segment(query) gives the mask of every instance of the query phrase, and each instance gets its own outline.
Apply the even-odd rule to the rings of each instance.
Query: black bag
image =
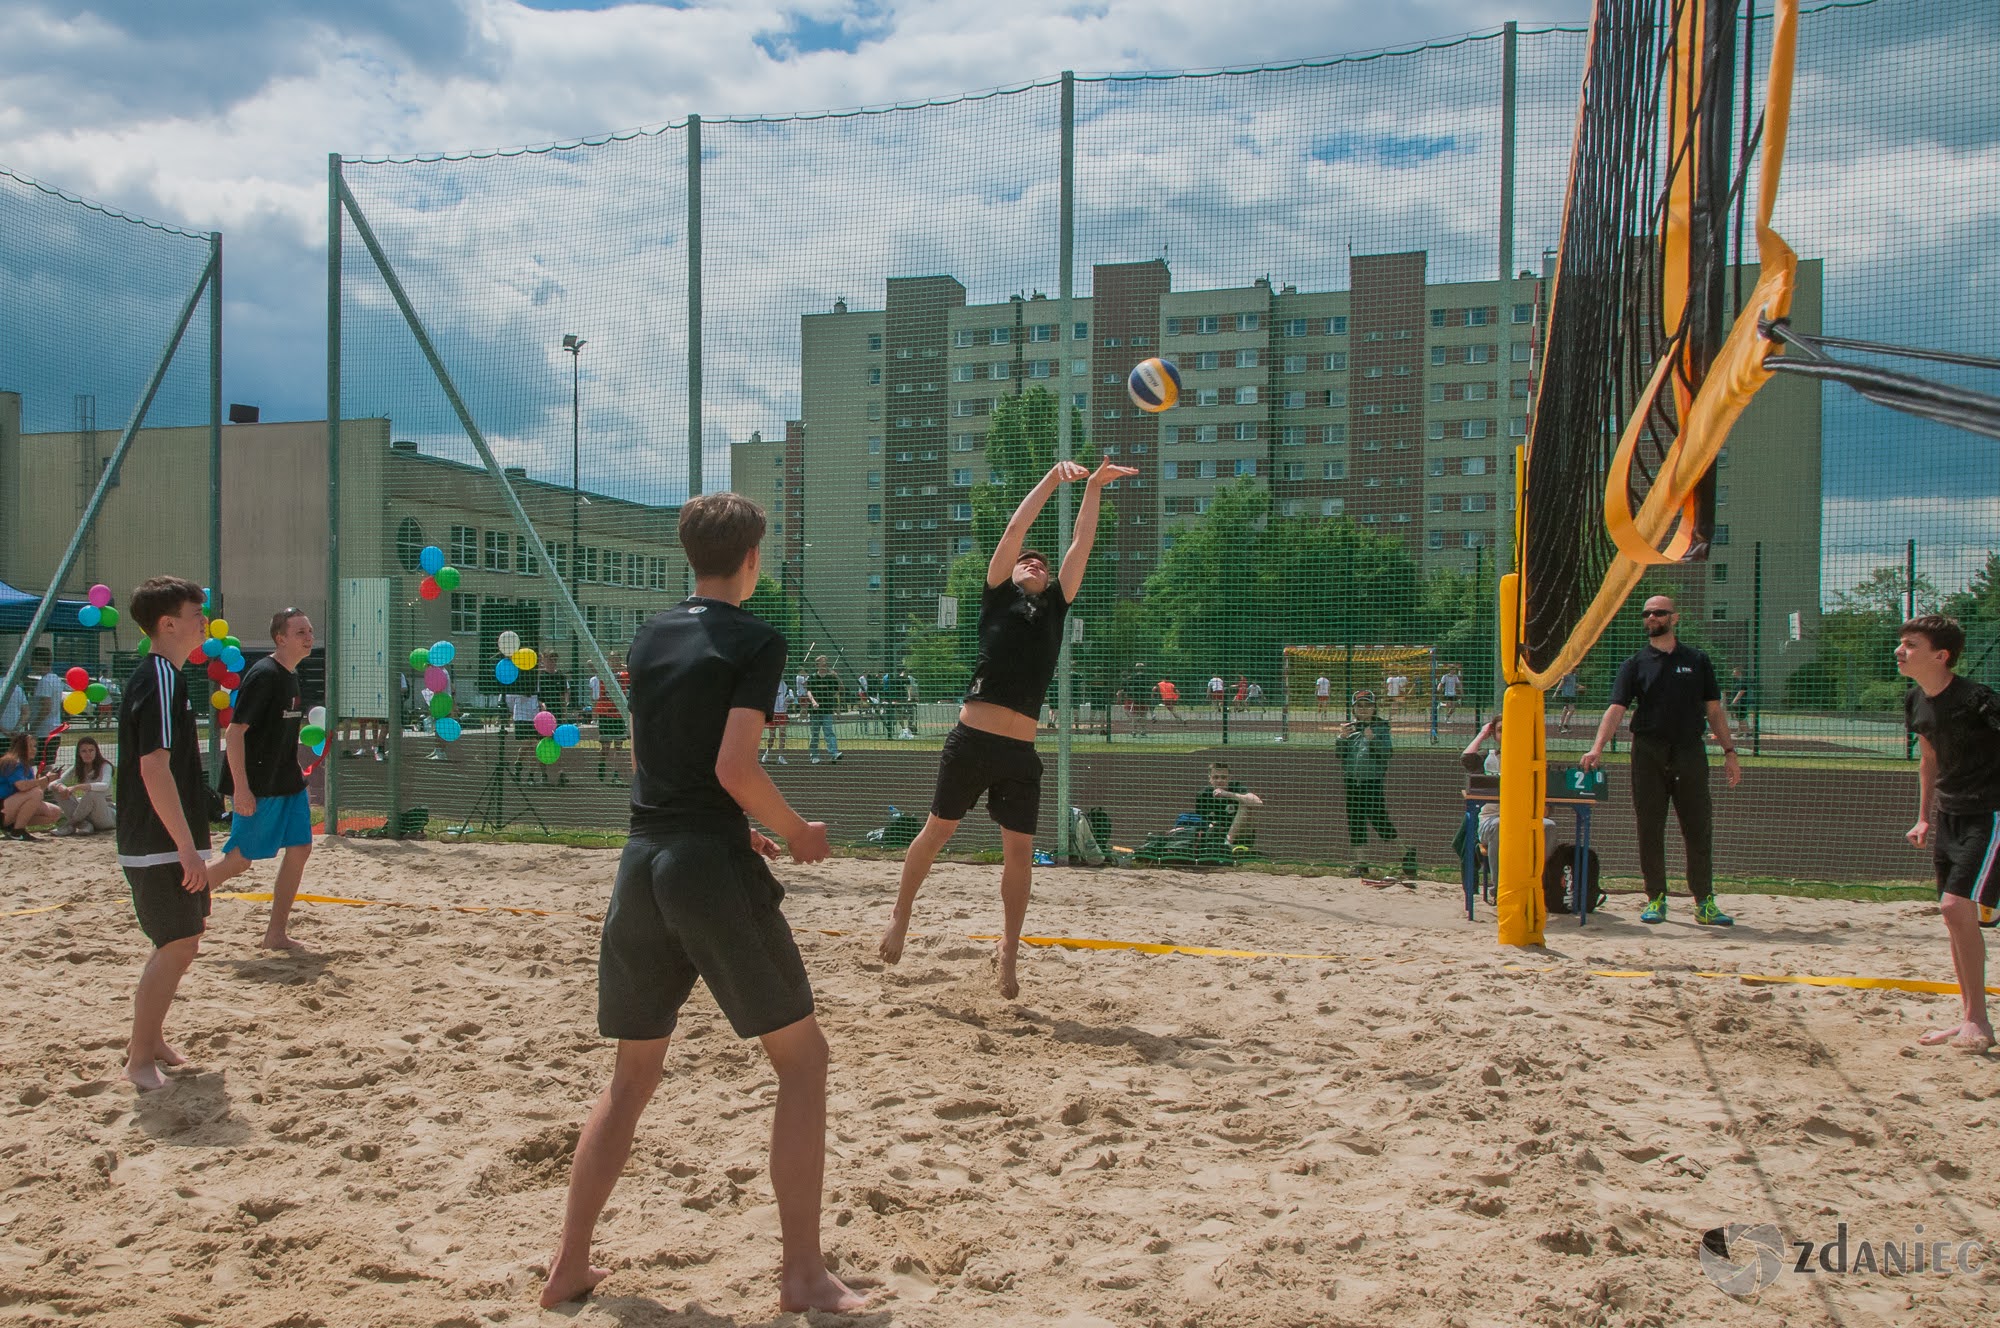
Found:
[[[1561,843],[1552,849],[1545,863],[1541,880],[1547,913],[1574,914],[1571,891],[1576,853],[1575,844]],[[1590,909],[1595,912],[1604,908],[1608,897],[1601,885],[1601,864],[1595,848],[1588,851],[1586,868]]]

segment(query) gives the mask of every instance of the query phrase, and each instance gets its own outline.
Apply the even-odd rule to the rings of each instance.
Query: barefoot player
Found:
[[[1073,461],[1061,461],[1026,495],[1007,525],[990,559],[978,628],[980,655],[955,728],[946,739],[929,818],[907,851],[897,901],[877,952],[886,964],[899,962],[916,897],[936,856],[983,793],[990,817],[1001,827],[1003,935],[998,945],[1001,995],[1010,1000],[1018,995],[1016,972],[1018,945],[1030,892],[1034,834],[1038,820],[1042,766],[1034,748],[1039,713],[1057,666],[1065,617],[1084,575],[1095,536],[1102,491],[1112,483],[1138,471],[1106,461],[1093,473]],[[1044,554],[1022,548],[1027,532],[1058,485],[1089,478],[1077,512],[1074,537],[1053,583]]]
[[[779,904],[783,891],[764,861],[780,850],[749,824],[750,816],[779,832],[799,863],[827,856],[826,827],[794,813],[757,760],[758,742],[785,666],[786,640],[740,604],[757,586],[765,514],[750,500],[727,492],[692,498],[680,509],[679,540],[696,578],[694,595],[642,625],[628,654],[633,741],[632,833],[622,857],[601,936],[598,1007],[599,1032],[618,1041],[612,1082],[592,1108],[576,1148],[561,1237],[539,1300],[545,1309],[586,1296],[610,1271],[589,1263],[594,1226],[623,1169],[640,1115],[658,1086],[678,1011],[700,978],[740,1038],[759,1037],[778,1077],[769,1169],[776,1196],[783,1248],[779,1295],[780,1311],[853,1312],[865,1304],[825,1267],[819,1228],[825,1149],[827,1045],[815,1019],[812,987]]]
[[[311,849],[311,811],[305,778],[298,761],[299,733],[306,712],[296,670],[314,646],[314,628],[308,616],[296,608],[286,608],[272,616],[273,653],[251,665],[243,676],[228,733],[227,762],[233,806],[231,829],[222,860],[211,869],[211,884],[216,887],[250,869],[252,861],[280,858],[263,947],[279,951],[303,948],[287,934],[288,921]]]
[[[1965,635],[1957,620],[1933,613],[1903,623],[1896,653],[1898,671],[1916,683],[1905,699],[1906,726],[1920,741],[1918,816],[1906,837],[1914,846],[1931,848],[1941,908],[1962,1003],[1960,1023],[1921,1034],[1918,1042],[1982,1053],[1995,1045],[1995,1034],[1986,1008],[1985,943],[1980,929],[2000,916],[2000,744],[2000,695],[1983,685],[1954,674],[1953,667],[1964,646]]]
[[[135,993],[134,1018],[124,1074],[141,1091],[160,1089],[168,1082],[159,1065],[179,1066],[185,1059],[164,1040],[164,1023],[180,981],[196,955],[210,909],[206,854],[210,844],[195,716],[180,670],[206,634],[202,588],[178,577],[154,577],[136,588],[127,611],[152,644],[125,686],[119,717],[116,847],[141,929],[154,946]]]

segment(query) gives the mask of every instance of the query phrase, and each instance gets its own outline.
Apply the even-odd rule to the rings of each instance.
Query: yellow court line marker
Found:
[[[1714,971],[1693,971],[1682,975],[1715,980],[1733,980],[1751,984],[1787,984],[1856,989],[1894,990],[1928,994],[1959,994],[1957,983],[1911,979],[1829,975],[1755,974]],[[1655,970],[1587,970],[1593,976],[1611,978],[1642,978],[1658,976]],[[1987,987],[1989,994],[2000,995],[2000,988]]]
[[[74,900],[52,905],[13,911],[0,916],[6,918],[18,918],[60,910],[70,907]]]
[[[304,893],[296,895],[296,902],[325,904],[352,907],[373,906],[428,911],[450,911],[475,914],[498,913],[516,916],[579,918],[592,921],[602,921],[598,915],[515,906],[452,905],[422,904],[400,901],[382,901]],[[215,892],[213,898],[257,902],[270,902],[274,896],[268,891],[253,892]]]
[[[1172,954],[1213,957],[1250,958],[1273,958],[1319,960],[1343,960],[1351,962],[1375,962],[1372,958],[1320,953],[1271,952],[1087,938],[1022,936],[1022,943],[1036,946],[1083,950],[1125,950],[1157,955]],[[967,938],[975,941],[998,940],[998,935],[976,934]]]

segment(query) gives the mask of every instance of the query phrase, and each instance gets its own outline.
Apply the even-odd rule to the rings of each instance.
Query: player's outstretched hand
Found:
[[[1058,484],[1074,482],[1087,479],[1091,473],[1088,468],[1074,461],[1063,460],[1055,463],[1048,475],[1049,479]]]
[[[1107,487],[1120,478],[1136,477],[1139,473],[1137,468],[1114,463],[1107,458],[1103,460],[1098,468],[1090,477],[1090,482],[1099,487]]]
[[[830,852],[825,822],[805,822],[805,829],[787,842],[794,861],[803,864],[821,861],[828,857]]]
[[[777,843],[754,828],[750,832],[750,842],[754,852],[767,859],[777,859],[782,851]]]

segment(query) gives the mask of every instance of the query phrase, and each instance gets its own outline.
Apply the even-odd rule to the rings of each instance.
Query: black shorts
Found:
[[[211,894],[207,888],[192,893],[183,888],[183,870],[176,860],[168,864],[122,867],[130,888],[136,916],[143,933],[157,948],[180,940],[203,935],[211,908]]]
[[[944,820],[960,821],[977,803],[982,793],[986,795],[989,816],[1004,829],[1031,835],[1037,830],[1043,766],[1032,742],[981,731],[959,723],[945,739],[931,810],[932,814]]]
[[[734,841],[705,833],[655,833],[631,837],[623,853],[600,941],[598,1025],[603,1036],[627,1041],[669,1037],[697,978],[704,981],[738,1037],[751,1038],[777,1031],[815,1012],[809,977],[779,905],[784,892],[764,861],[750,847],[746,829]]]
[[[2000,813],[1938,813],[1933,817],[1933,856],[1938,892],[1966,898],[1981,907],[1980,924],[1990,927],[2000,920]]]

